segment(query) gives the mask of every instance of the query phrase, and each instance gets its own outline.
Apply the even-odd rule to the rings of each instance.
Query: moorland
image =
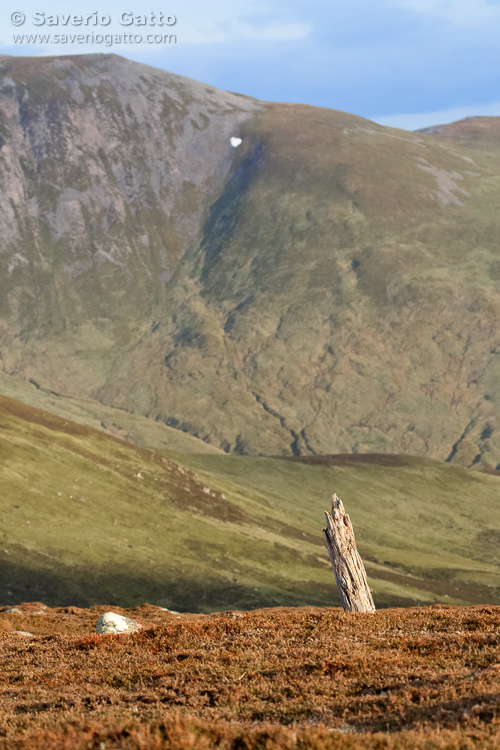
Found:
[[[180,615],[147,605],[131,610],[118,610],[144,624],[144,630],[131,635],[97,635],[91,632],[103,607],[44,609],[40,603],[20,606],[17,613],[0,613],[3,670],[0,677],[0,749],[5,750],[115,750],[363,750],[494,750],[499,747],[500,607],[435,607],[391,609],[371,614],[350,614],[334,608],[281,608],[202,615]],[[13,634],[13,628],[32,631],[32,637]]]

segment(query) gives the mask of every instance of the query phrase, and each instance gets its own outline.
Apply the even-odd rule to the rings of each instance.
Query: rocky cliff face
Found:
[[[232,168],[235,155],[228,140],[260,105],[253,101],[113,56],[93,55],[83,57],[28,59],[1,58],[0,150],[0,231],[2,239],[0,254],[3,367],[25,377],[31,375],[71,391],[81,379],[75,372],[87,371],[87,389],[102,385],[113,359],[96,362],[95,353],[129,345],[149,320],[166,282],[174,275],[179,259],[198,234],[209,204],[216,198]],[[80,355],[72,362],[73,345],[80,339]],[[47,360],[46,347],[55,347]]]
[[[495,466],[500,463],[499,272],[500,129],[494,117],[485,130],[467,125],[423,134],[387,129],[346,113],[295,105],[265,104],[112,56],[92,55],[60,58],[0,58],[0,344],[2,369],[53,391],[94,397],[105,403],[158,419],[233,452],[291,454],[377,451],[427,455],[471,465]],[[243,139],[238,149],[230,145],[232,135]]]

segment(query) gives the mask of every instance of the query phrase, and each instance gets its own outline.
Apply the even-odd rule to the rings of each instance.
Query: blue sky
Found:
[[[0,13],[0,54],[33,55],[111,52],[217,86],[267,100],[299,102],[348,111],[390,125],[411,129],[477,115],[500,115],[500,0],[307,0],[224,0],[212,3],[204,0],[167,0],[163,5],[111,0],[100,5],[72,0],[71,6],[62,0],[8,0]],[[85,35],[85,42],[37,43],[14,43],[12,35],[33,34]],[[88,15],[95,11],[110,18],[110,23],[102,26],[91,21],[75,26],[67,14]],[[144,39],[148,34],[175,35],[176,43],[147,44]],[[161,14],[177,18],[175,25],[152,25],[151,13]],[[142,34],[143,40],[118,43],[113,35]],[[24,23],[16,26],[11,21],[11,15],[21,12],[27,17]],[[103,36],[103,42],[91,44],[91,34]],[[57,16],[58,25],[47,25],[50,16]]]

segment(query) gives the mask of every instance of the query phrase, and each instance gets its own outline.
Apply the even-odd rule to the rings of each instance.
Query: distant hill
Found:
[[[223,451],[240,454],[307,455],[349,453],[415,454],[469,466],[492,468],[500,465],[500,210],[500,132],[497,118],[479,118],[421,134],[386,128],[350,114],[306,106],[265,103],[109,55],[0,59],[0,369],[53,394],[85,398],[143,416],[190,434]],[[243,139],[239,148],[230,144],[233,136]]]
[[[0,605],[37,600],[49,605],[86,606],[92,604],[133,606],[146,602],[177,610],[199,612],[281,605],[338,605],[338,595],[321,532],[332,492],[338,492],[350,514],[378,607],[432,603],[500,603],[500,478],[422,458],[401,457],[391,462],[379,456],[284,459],[225,455],[220,453],[183,453],[142,448],[11,399],[0,396]]]
[[[500,137],[500,117],[480,116],[473,116],[455,122],[443,125],[437,125],[421,129],[415,132],[432,135],[437,138],[458,143],[464,146],[481,149],[490,150],[498,149]]]

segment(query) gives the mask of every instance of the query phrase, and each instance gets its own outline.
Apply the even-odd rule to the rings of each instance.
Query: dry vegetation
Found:
[[[224,750],[359,749],[499,748],[500,744],[500,607],[437,607],[378,611],[375,615],[345,614],[338,609],[286,608],[206,615],[177,615],[146,604],[134,610],[118,610],[142,622],[146,629],[134,635],[100,636],[91,632],[103,607],[44,609],[38,604],[20,605],[20,612],[0,612],[2,667],[0,682],[0,747],[15,750],[61,748],[105,750],[116,749]],[[12,634],[11,629],[29,630],[34,637]]]

